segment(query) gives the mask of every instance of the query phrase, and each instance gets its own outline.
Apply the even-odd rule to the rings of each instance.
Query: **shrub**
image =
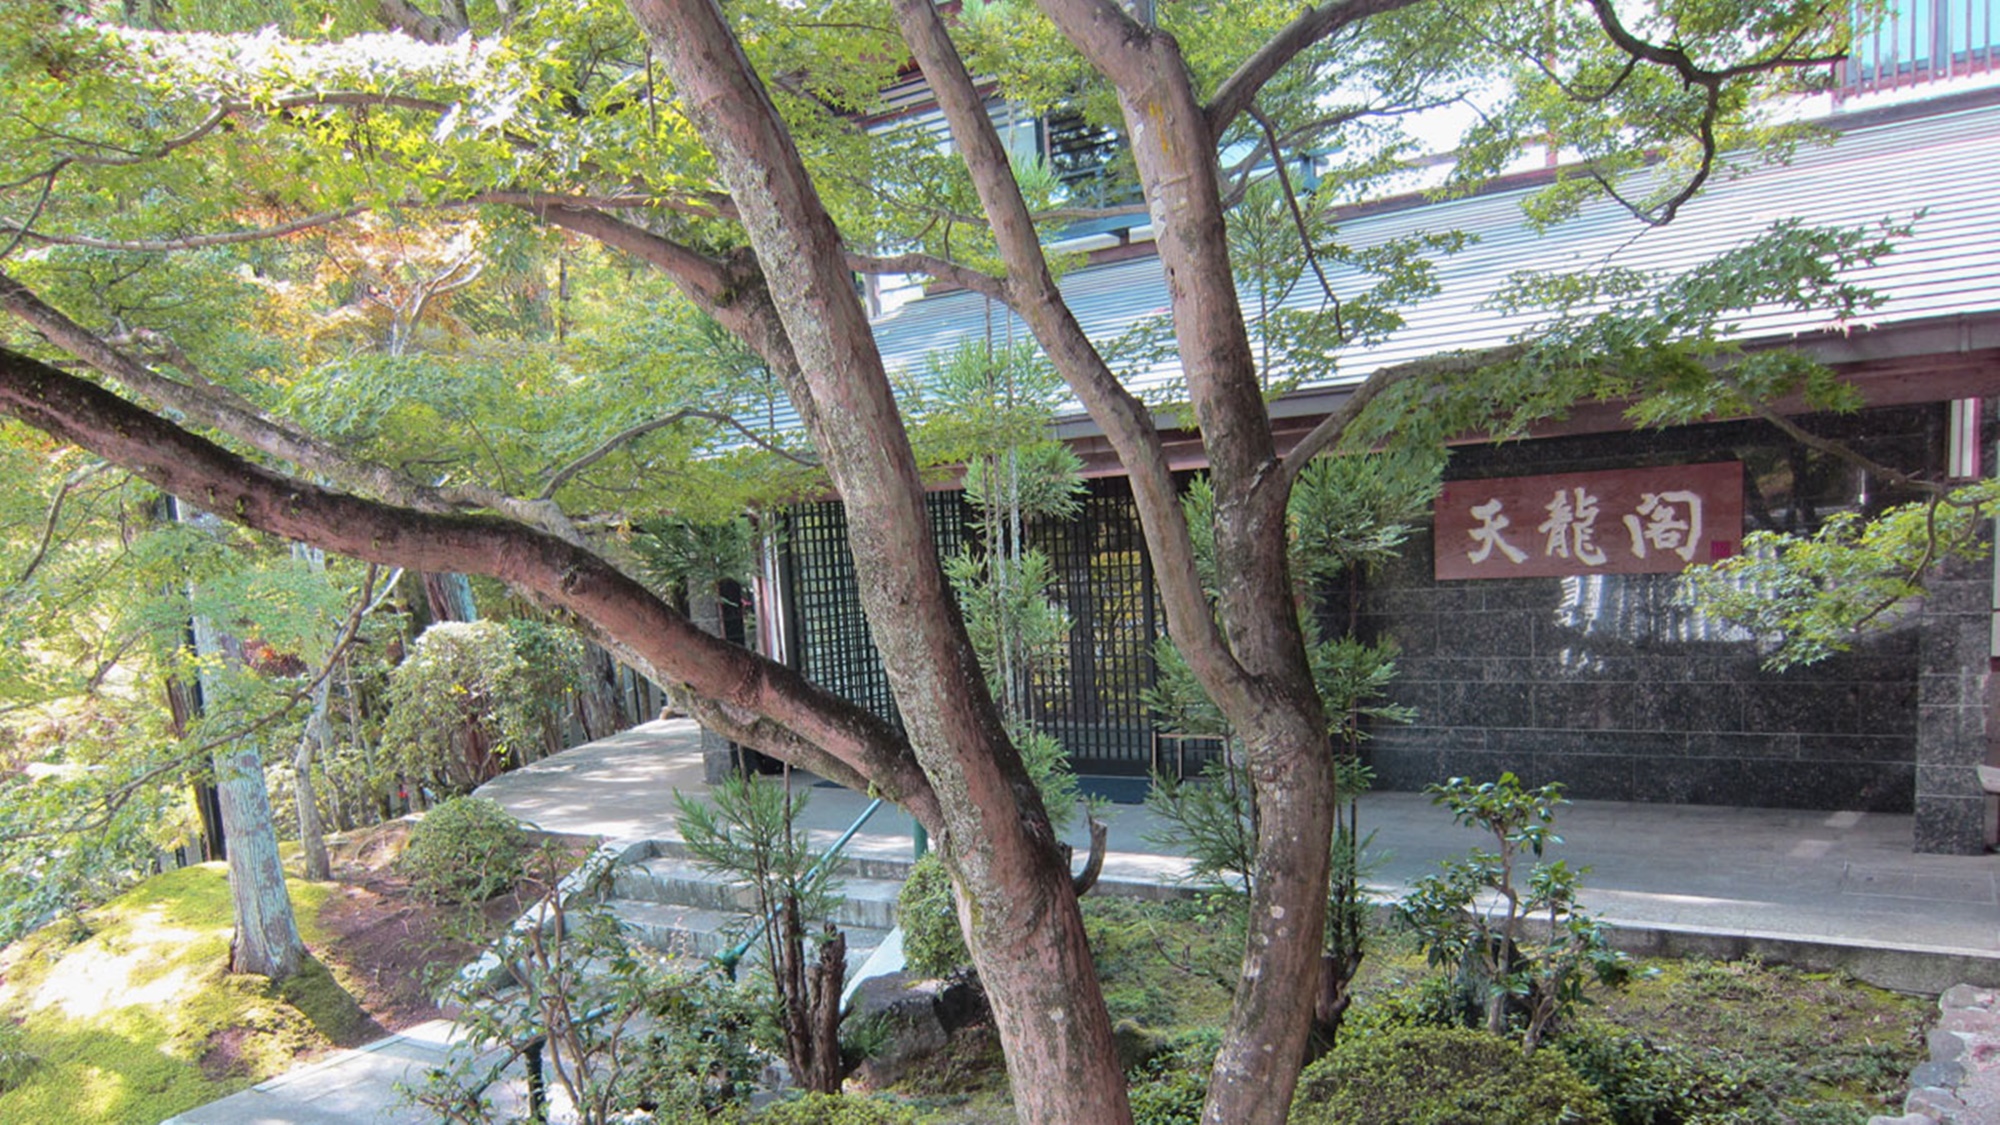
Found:
[[[1616,1125],[1674,1125],[1687,1120],[1715,1094],[1723,1093],[1730,1084],[1720,1075],[1704,1074],[1701,1067],[1681,1053],[1635,1034],[1599,1024],[1584,1024],[1559,1038],[1556,1043],[1577,1074],[1600,1091]]]
[[[1345,1024],[1346,1030],[1358,1035],[1377,1034],[1393,1030],[1421,1027],[1440,1028],[1472,1028],[1478,1026],[1482,1014],[1474,999],[1455,976],[1429,975],[1371,995],[1350,1011]]]
[[[1555,1051],[1525,1056],[1516,1045],[1501,1037],[1460,1029],[1413,1028],[1353,1039],[1305,1070],[1289,1118],[1292,1125],[1610,1125],[1611,1119],[1602,1099]]]
[[[1130,1101],[1135,1125],[1198,1125],[1208,1092],[1210,1074],[1219,1045],[1219,1038],[1212,1033],[1196,1032],[1180,1039],[1130,1072]]]
[[[775,1103],[753,1119],[756,1125],[917,1125],[919,1118],[913,1109],[880,1100],[850,1096],[810,1093],[802,1097]]]
[[[954,903],[950,876],[941,859],[934,853],[928,853],[914,864],[899,895],[897,917],[903,929],[905,963],[911,973],[929,977],[945,977],[968,965],[971,959],[961,933]]]
[[[496,803],[488,799],[467,797],[450,799],[429,811],[412,829],[407,847],[398,861],[401,871],[411,879],[413,888],[435,900],[467,903],[480,901],[512,885],[521,874],[528,844],[521,826]]]
[[[391,768],[413,782],[448,793],[467,793],[540,744],[540,697],[547,689],[547,676],[530,668],[516,646],[518,640],[539,656],[551,655],[553,646],[493,621],[437,623],[419,635],[406,660],[391,671],[388,694],[390,708],[381,737]]]
[[[532,922],[503,934],[493,951],[514,987],[496,991],[475,973],[454,977],[443,999],[460,1009],[456,1020],[466,1034],[456,1038],[441,1065],[430,1067],[409,1097],[443,1125],[472,1125],[501,1119],[491,1103],[491,1092],[516,1064],[509,1052],[491,1047],[544,1035],[544,1073],[550,1092],[569,1102],[580,1125],[647,1120],[666,1122],[732,1121],[769,1058],[756,1048],[756,1036],[769,1008],[762,998],[703,967],[679,966],[629,949],[617,920],[602,902],[586,902],[571,911],[553,888],[531,909]],[[600,852],[589,863],[609,863]]]
[[[1527,790],[1510,771],[1494,782],[1476,784],[1460,776],[1427,789],[1459,825],[1484,830],[1498,850],[1473,849],[1465,858],[1439,861],[1444,873],[1420,878],[1396,911],[1415,932],[1432,967],[1456,967],[1462,981],[1484,1005],[1487,1031],[1500,1035],[1520,1016],[1524,1051],[1530,1054],[1580,1001],[1588,978],[1607,984],[1622,984],[1627,968],[1624,956],[1610,949],[1600,922],[1576,908],[1583,869],[1572,869],[1563,861],[1541,862],[1546,846],[1562,842],[1552,829],[1555,806],[1565,803],[1558,783]],[[1484,895],[1499,895],[1500,905],[1490,910],[1476,905]],[[1544,934],[1530,938],[1530,922],[1539,922]]]
[[[1199,1125],[1201,1114],[1208,1091],[1208,1075],[1204,1072],[1182,1069],[1167,1069],[1133,1078],[1129,1093],[1134,1125]]]

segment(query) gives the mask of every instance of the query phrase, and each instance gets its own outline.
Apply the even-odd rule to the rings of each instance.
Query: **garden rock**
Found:
[[[1914,1069],[1902,1117],[1876,1116],[1868,1125],[1988,1125],[2000,1121],[2000,991],[1959,984],[1946,991],[1939,999],[1940,1022],[1928,1037],[1931,1060]]]
[[[949,1036],[940,1017],[938,998],[943,983],[935,980],[913,980],[901,972],[866,979],[857,989],[844,1025],[851,1030],[869,1029],[870,1054],[855,1071],[855,1079],[865,1086],[877,1089],[895,1084],[907,1074],[915,1062],[947,1046]]]

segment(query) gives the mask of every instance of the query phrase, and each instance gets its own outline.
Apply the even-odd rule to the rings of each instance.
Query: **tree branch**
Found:
[[[279,238],[353,218],[370,210],[363,205],[336,211],[319,213],[270,227],[169,239],[112,239],[76,234],[54,234],[31,229],[32,217],[26,224],[0,218],[0,231],[13,231],[17,237],[48,245],[62,245],[121,252],[160,253],[248,243]]]
[[[482,508],[503,513],[526,524],[580,544],[581,536],[567,516],[552,502],[523,500],[492,489],[469,484],[433,489],[388,468],[352,458],[333,446],[264,413],[223,386],[205,382],[197,387],[163,377],[52,308],[15,279],[0,270],[0,309],[27,323],[51,343],[150,400],[204,426],[220,431],[256,450],[318,476],[416,510],[433,513]]]
[[[762,449],[798,464],[810,467],[820,464],[816,459],[799,455],[774,443],[752,430],[728,413],[696,408],[683,408],[665,416],[637,424],[609,438],[593,450],[551,474],[539,496],[541,500],[550,500],[563,485],[622,446],[648,434],[688,419],[700,419],[731,428]]]
[[[424,12],[408,0],[376,0],[376,16],[388,29],[400,31],[426,44],[439,45],[451,42],[469,30],[469,23],[461,19],[448,19],[443,15],[434,16]],[[459,4],[454,15],[463,16],[463,5]]]
[[[1710,176],[1718,156],[1719,145],[1714,126],[1720,114],[1722,87],[1731,80],[1779,70],[1831,64],[1840,60],[1842,55],[1792,57],[1786,54],[1797,38],[1773,56],[1719,69],[1704,68],[1682,47],[1675,44],[1659,45],[1643,39],[1626,28],[1617,15],[1612,0],[1588,0],[1602,30],[1616,47],[1631,56],[1675,71],[1685,85],[1703,89],[1704,103],[1698,126],[1701,160],[1691,179],[1663,203],[1644,207],[1624,198],[1606,178],[1593,169],[1590,174],[1611,199],[1641,221],[1656,227],[1672,222],[1680,207],[1695,195]]]
[[[607,634],[627,638],[652,668],[703,696],[770,718],[843,760],[877,790],[896,802],[928,800],[930,789],[901,735],[865,710],[810,683],[796,672],[702,631],[613,564],[576,543],[500,518],[439,514],[362,499],[282,475],[235,455],[82,379],[0,348],[0,412],[121,466],[164,490],[236,523],[359,559],[420,569],[481,573],[529,590],[579,615]]]
[[[1211,135],[1219,137],[1230,124],[1253,103],[1260,90],[1302,52],[1344,28],[1369,17],[1411,6],[1420,0],[1340,0],[1307,10],[1250,56],[1217,89],[1204,110]]]
[[[681,283],[706,308],[726,302],[730,281],[721,262],[624,220],[553,197],[523,194],[518,200],[510,193],[489,193],[487,198],[509,202],[551,224],[579,233],[661,269]]]
[[[1031,216],[982,97],[934,7],[926,0],[896,0],[896,12],[905,38],[948,119],[956,143],[990,220],[1008,277],[1009,304],[1026,319],[1045,352],[1113,444],[1130,477],[1154,565],[1161,579],[1171,633],[1192,665],[1224,682],[1242,683],[1243,673],[1229,652],[1206,599],[1194,562],[1191,538],[1161,440],[1148,408],[1122,385],[1074,318],[1051,274]]]
[[[891,256],[878,256],[849,251],[846,255],[847,264],[856,272],[870,274],[924,274],[966,290],[978,293],[1004,303],[1009,300],[1010,295],[1004,282],[980,271],[937,255],[921,253],[909,253]]]
[[[1945,484],[1915,476],[1877,462],[1844,443],[1813,434],[1763,400],[1750,394],[1730,372],[1719,368],[1712,373],[1717,381],[1737,395],[1748,407],[1752,414],[1808,448],[1834,457],[1888,483],[1917,490],[1933,497],[1944,497],[1951,491]]]
[[[14,230],[14,235],[4,249],[0,249],[0,262],[12,256],[28,236],[29,231],[44,212],[51,196],[57,176],[53,171],[43,176],[43,184],[27,220]],[[0,220],[0,230],[10,229],[4,220]]]
[[[1491,366],[1515,360],[1526,354],[1527,345],[1510,344],[1469,352],[1453,353],[1421,359],[1378,369],[1369,375],[1344,401],[1303,436],[1278,467],[1276,474],[1259,483],[1264,488],[1267,481],[1278,480],[1287,492],[1311,459],[1332,448],[1350,426],[1370,404],[1391,388],[1416,380],[1470,374]]]
[[[50,505],[45,521],[44,527],[36,548],[13,583],[17,587],[26,583],[39,568],[45,559],[59,524],[62,510],[69,495],[91,479],[110,468],[108,464],[100,463],[72,474],[64,481]]]
[[[1333,306],[1335,338],[1344,339],[1346,334],[1342,320],[1340,299],[1331,284],[1319,260],[1307,220],[1293,186],[1276,131],[1272,124],[1253,104],[1247,111],[1263,132],[1272,154],[1272,163],[1301,243],[1301,250],[1318,281],[1326,298]]]

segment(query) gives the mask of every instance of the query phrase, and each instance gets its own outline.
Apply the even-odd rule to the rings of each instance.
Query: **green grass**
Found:
[[[89,933],[72,921],[49,926],[9,950],[4,989],[0,987],[0,1017],[18,1025],[10,1045],[33,1060],[0,1095],[0,1121],[138,1123],[147,1125],[275,1075],[352,1034],[367,1019],[325,967],[312,960],[295,979],[275,989],[261,978],[226,973],[232,911],[224,866],[206,864],[159,876],[83,916]],[[289,891],[309,944],[319,935],[314,921],[330,890],[324,885],[291,881]]]

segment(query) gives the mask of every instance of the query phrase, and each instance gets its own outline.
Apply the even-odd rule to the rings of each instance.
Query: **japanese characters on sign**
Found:
[[[1435,575],[1439,580],[1678,572],[1690,564],[1730,557],[1740,549],[1743,517],[1743,474],[1741,462],[1718,463],[1450,482],[1436,503]]]

